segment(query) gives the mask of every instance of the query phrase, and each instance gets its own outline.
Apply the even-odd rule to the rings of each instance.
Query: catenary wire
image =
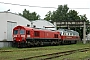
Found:
[[[17,4],[10,3],[0,2],[1,4],[5,4],[14,5],[22,6],[33,7],[44,8],[51,8],[58,9],[55,7],[48,7],[36,6],[25,5]],[[90,9],[90,8],[68,8],[71,9]]]

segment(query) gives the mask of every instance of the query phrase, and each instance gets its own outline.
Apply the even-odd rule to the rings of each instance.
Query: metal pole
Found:
[[[83,33],[83,43],[86,44],[86,22],[84,22]]]

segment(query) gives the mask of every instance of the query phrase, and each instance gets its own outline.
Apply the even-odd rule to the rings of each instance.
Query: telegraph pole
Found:
[[[86,44],[86,22],[84,20],[83,32],[83,43]]]

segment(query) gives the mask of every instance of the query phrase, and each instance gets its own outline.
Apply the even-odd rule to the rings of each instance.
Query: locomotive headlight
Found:
[[[14,37],[17,37],[17,35],[14,35]]]
[[[27,37],[30,37],[30,35],[27,35]]]
[[[25,37],[25,35],[21,35],[21,37]]]

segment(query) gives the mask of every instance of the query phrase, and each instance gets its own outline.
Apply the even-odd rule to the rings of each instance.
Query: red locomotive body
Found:
[[[58,31],[54,31],[42,29],[37,29],[23,26],[16,26],[13,30],[13,42],[14,46],[20,47],[33,46],[46,45],[44,44],[48,45],[47,44],[51,45],[56,44],[60,44],[61,38],[60,32]]]

